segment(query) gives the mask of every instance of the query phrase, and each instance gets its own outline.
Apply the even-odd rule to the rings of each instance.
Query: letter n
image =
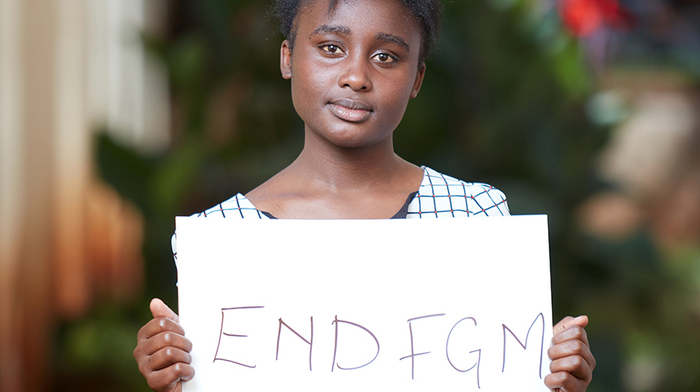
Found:
[[[284,326],[298,337],[303,341],[309,345],[309,370],[312,371],[312,359],[313,337],[313,317],[310,317],[310,322],[311,326],[310,329],[310,336],[309,340],[306,339],[288,325],[280,317],[279,321],[279,325],[277,341],[276,356],[277,361],[279,357],[280,339],[282,330],[282,326]]]

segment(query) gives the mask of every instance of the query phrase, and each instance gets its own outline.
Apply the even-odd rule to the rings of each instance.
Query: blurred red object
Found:
[[[627,30],[631,28],[634,23],[634,17],[631,12],[619,4],[618,0],[560,0],[559,10],[563,21],[568,30],[574,35],[579,37],[590,35],[605,25],[622,30]]]

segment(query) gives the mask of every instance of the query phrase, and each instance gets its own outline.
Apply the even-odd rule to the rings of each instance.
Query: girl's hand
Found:
[[[554,326],[554,335],[552,341],[552,346],[547,352],[552,361],[550,367],[551,374],[545,377],[545,385],[553,391],[558,392],[574,392],[585,391],[592,379],[592,372],[596,365],[596,361],[591,352],[585,328],[588,323],[588,316],[580,316],[575,318],[568,316]]]
[[[146,379],[150,388],[158,392],[180,392],[182,388],[182,381],[187,381],[193,378],[195,369],[190,365],[191,357],[189,353],[192,348],[192,344],[185,336],[184,330],[179,324],[179,318],[161,299],[153,299],[149,306],[154,318],[141,328],[138,334],[138,342],[134,352],[134,357],[138,364],[140,371]]]

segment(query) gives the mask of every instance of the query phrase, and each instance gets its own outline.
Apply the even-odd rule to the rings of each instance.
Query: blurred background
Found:
[[[169,248],[175,216],[199,212],[239,192],[247,192],[291,162],[302,146],[302,124],[292,109],[288,83],[279,76],[278,57],[281,38],[268,14],[269,2],[251,0],[0,0],[0,391],[148,391],[132,357],[138,329],[149,319],[148,302],[155,295],[176,306],[175,268]],[[405,158],[466,180],[488,182],[506,191],[513,214],[546,213],[550,218],[554,316],[589,314],[588,332],[598,364],[590,391],[700,391],[700,74],[700,0],[485,0],[447,2],[441,43],[429,61],[423,89],[394,136],[397,152]]]

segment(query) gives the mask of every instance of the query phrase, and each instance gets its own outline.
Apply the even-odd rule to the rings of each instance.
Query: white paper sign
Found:
[[[272,221],[177,217],[179,310],[182,324],[194,347],[192,351],[196,377],[184,385],[184,391],[271,391],[285,389],[312,391],[506,391],[548,391],[543,380],[550,366],[546,351],[550,345],[552,326],[548,239],[546,216],[520,216],[512,217],[424,220],[355,220],[335,221],[277,220]]]

